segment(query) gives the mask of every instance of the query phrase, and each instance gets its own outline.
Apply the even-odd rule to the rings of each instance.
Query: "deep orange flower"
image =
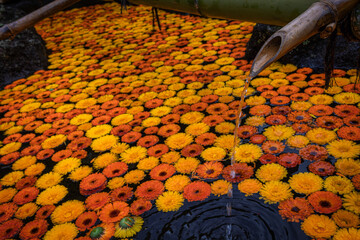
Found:
[[[253,167],[249,166],[245,163],[236,163],[232,165],[230,165],[228,166],[223,169],[223,171],[222,175],[227,181],[235,183],[241,182],[242,180],[250,178],[254,173]]]
[[[20,158],[20,156],[21,156],[19,152],[12,152],[14,153],[10,153],[1,157],[0,160],[0,164],[7,165],[11,164],[16,161],[16,160]]]
[[[342,125],[343,127],[343,122],[340,118],[333,116],[321,116],[316,119],[316,124],[320,127],[333,130],[333,129],[340,128]]]
[[[22,143],[30,142],[36,135],[33,133],[28,133],[30,134],[26,134],[19,138],[18,141]]]
[[[270,125],[282,125],[286,123],[287,119],[285,116],[281,115],[270,115],[265,118],[265,122]]]
[[[299,154],[303,159],[313,161],[325,160],[328,156],[328,152],[327,152],[326,148],[323,147],[318,145],[307,145],[307,146],[301,149],[300,148]]]
[[[208,106],[208,104],[203,102],[199,102],[199,103],[192,104],[191,107],[191,111],[198,111],[200,112],[205,110]]]
[[[280,154],[278,158],[278,163],[283,166],[287,168],[292,168],[298,166],[301,162],[301,158],[298,154],[294,153],[282,153],[284,154]]]
[[[286,116],[292,111],[290,107],[288,106],[277,106],[272,108],[272,113],[276,115],[284,115]]]
[[[112,117],[108,115],[101,115],[103,116],[99,116],[93,119],[91,122],[93,125],[93,126],[105,124],[109,123],[111,121]],[[101,114],[105,114],[106,112],[106,111],[103,113],[98,113]]]
[[[25,148],[21,151],[21,155],[23,156],[27,156],[29,155],[34,156],[43,148],[39,145],[32,145],[34,146],[30,146]]]
[[[179,122],[180,120],[180,115],[178,114],[169,114],[161,118],[161,123],[165,125],[168,124],[175,124]]]
[[[28,187],[21,190],[14,196],[13,201],[15,203],[19,205],[23,205],[24,204],[32,201],[36,198],[39,193],[39,189],[35,187]]]
[[[306,199],[297,197],[298,198],[290,198],[280,202],[278,208],[279,208],[279,212],[283,219],[287,219],[289,221],[294,222],[298,222],[301,220],[303,220],[309,216],[314,212],[311,206],[307,200]]]
[[[114,201],[126,201],[132,198],[133,194],[132,188],[127,186],[123,186],[115,189],[111,191],[110,196],[111,200]]]
[[[257,132],[257,128],[253,126],[243,125],[244,126],[240,126],[237,130],[237,133],[238,137],[245,139],[243,138],[249,138]]]
[[[354,186],[357,190],[360,190],[360,174],[356,174],[358,175],[353,176],[351,180]]]
[[[290,99],[293,101],[306,101],[311,97],[308,94],[304,93],[297,93],[290,95]]]
[[[124,174],[128,169],[128,165],[126,163],[122,162],[115,162],[110,164],[106,167],[105,167],[102,173],[108,178],[110,178],[120,176]]]
[[[311,96],[318,95],[322,94],[324,91],[324,89],[319,87],[310,87],[305,89],[305,93]]]
[[[149,200],[153,200],[163,193],[164,189],[164,184],[161,182],[157,180],[151,180],[143,183],[138,186],[135,192],[135,196],[142,199]]]
[[[289,103],[290,102],[290,98],[285,96],[276,96],[270,99],[270,103],[273,105],[284,105]]]
[[[191,144],[189,145],[184,147],[181,151],[182,156],[187,157],[195,157],[199,155],[200,155],[203,150],[203,147],[201,145],[197,144]]]
[[[218,115],[223,113],[227,111],[229,108],[226,104],[222,103],[216,103],[209,105],[206,110],[209,114]]]
[[[17,133],[10,135],[4,138],[3,143],[3,144],[7,144],[9,143],[18,141],[19,139],[22,135],[23,134]]]
[[[204,200],[211,195],[211,187],[208,183],[201,181],[195,181],[185,186],[183,195],[185,199],[187,199],[189,202],[194,201],[200,201]]]
[[[360,113],[360,109],[357,107],[353,105],[337,105],[336,107],[335,105],[334,112],[335,114],[340,117],[344,117],[343,118],[355,115],[359,115]]]
[[[155,135],[149,135],[145,136],[139,139],[137,143],[138,146],[142,146],[143,147],[148,148],[156,144],[159,140],[159,138]]]
[[[331,115],[333,113],[334,109],[332,107],[325,105],[315,105],[311,107],[310,107],[308,111],[309,113],[314,115],[317,116],[324,116]]]
[[[80,159],[84,159],[87,155],[87,151],[82,149],[83,150],[79,150],[72,153],[71,157]]]
[[[359,141],[360,139],[360,128],[356,127],[352,127],[344,126],[346,127],[341,127],[337,132],[338,136],[344,139],[355,141]]]
[[[114,99],[106,102],[105,102],[101,105],[101,109],[108,110],[115,108],[117,105],[118,107],[119,101]]]
[[[345,124],[351,127],[360,127],[360,116],[347,116],[349,117],[345,117],[343,120]]]
[[[90,195],[85,201],[86,207],[86,208],[90,210],[97,210],[101,208],[110,201],[110,197],[108,193],[106,192],[101,192]]]
[[[271,85],[267,84],[268,85],[262,85],[258,87],[257,86],[257,91],[261,92],[265,92],[273,90],[275,88]],[[277,94],[278,96],[278,93]]]
[[[27,176],[21,179],[16,183],[15,187],[19,190],[29,187],[32,187],[35,183],[37,180],[38,179],[34,176]]]
[[[168,124],[163,126],[162,126],[157,133],[159,135],[163,137],[168,137],[175,134],[180,131],[181,127],[179,125],[175,124]]]
[[[96,222],[98,218],[96,213],[94,212],[85,212],[78,216],[78,217],[75,222],[75,224],[79,229],[81,231],[85,231],[86,229],[90,229]]]
[[[196,143],[204,146],[211,145],[214,143],[217,137],[216,136],[214,133],[204,133],[200,135],[195,139],[195,141]]]
[[[165,180],[173,175],[176,171],[175,167],[171,165],[163,163],[157,166],[150,171],[150,177],[153,179],[162,181]]]
[[[265,154],[263,155],[259,158],[259,159],[262,164],[265,164],[274,163],[278,161],[278,157],[272,154]]]
[[[82,137],[75,139],[70,142],[67,146],[67,148],[73,151],[81,150],[86,148],[90,146],[92,142],[92,139],[85,137]]]
[[[122,136],[131,131],[132,127],[129,125],[120,125],[118,126],[117,126],[113,128],[112,127],[111,133],[112,135],[117,136]]]
[[[46,205],[42,207],[36,212],[35,219],[45,219],[50,216],[53,211],[54,211],[56,207],[53,205]]]
[[[126,112],[127,109],[123,107],[117,107],[115,108],[114,108],[108,111],[108,115],[112,117],[115,117],[121,114],[127,113]]]
[[[39,160],[43,160],[48,158],[52,156],[55,152],[55,150],[53,149],[46,149],[39,151],[36,155],[37,159]]]
[[[147,153],[148,153],[149,156],[158,157],[159,157],[168,152],[169,150],[168,146],[164,144],[158,144],[149,148]]]
[[[288,120],[295,123],[307,123],[312,121],[312,118],[307,112],[303,111],[292,111],[288,116]]]
[[[47,221],[43,219],[37,219],[30,222],[29,222],[23,227],[22,228],[19,235],[21,239],[27,240],[39,238],[45,234],[49,225]]]
[[[198,165],[196,172],[201,178],[212,179],[217,178],[221,173],[223,169],[223,165],[222,163],[217,161],[212,161],[214,162],[206,162],[203,164]]]
[[[11,202],[7,203],[5,203],[0,205],[0,223],[4,222],[10,219],[14,214],[18,208],[16,204]]]
[[[70,142],[71,141],[84,136],[84,132],[79,130],[78,131],[74,131],[69,134],[68,134],[67,138]]]
[[[151,100],[150,100],[146,102],[144,106],[147,108],[153,109],[154,108],[158,107],[162,105],[164,100],[156,98]]]
[[[263,149],[265,153],[275,154],[283,152],[285,148],[285,145],[283,143],[276,141],[269,140],[269,141],[264,142],[261,148]]]
[[[83,195],[90,195],[90,194],[98,192],[102,190],[106,187],[107,182],[107,178],[101,173],[94,173],[92,174],[91,174],[81,180],[79,188],[80,188],[80,193]]]
[[[221,115],[222,118],[228,121],[230,121],[234,120],[238,118],[238,111],[234,109],[231,109],[225,112]]]
[[[311,172],[320,176],[331,176],[335,172],[335,168],[331,163],[324,161],[317,161],[310,164],[309,164],[308,168]]]
[[[294,123],[293,125],[292,123],[292,128],[298,133],[304,133],[308,132],[311,128],[306,124],[300,123]]]
[[[120,201],[114,201],[114,202],[106,204],[101,210],[99,213],[99,218],[102,222],[107,223],[111,223],[120,221],[122,218],[128,215],[130,209],[127,203]]]
[[[70,125],[66,126],[61,127],[63,128],[58,129],[57,133],[55,134],[61,134],[68,135],[76,131],[77,127],[78,126],[73,125]]]
[[[130,209],[131,214],[136,215],[136,216],[140,215],[145,212],[151,209],[152,207],[152,203],[150,201],[143,199],[140,199],[136,200],[131,204]]]
[[[275,91],[271,90],[267,90],[269,91],[263,91],[261,94],[261,96],[267,99],[271,99],[279,95],[279,93]]]
[[[335,212],[342,207],[342,202],[341,197],[331,192],[325,191],[318,191],[309,195],[308,200],[316,212],[320,213],[329,214]]]
[[[0,239],[8,239],[13,237],[17,234],[18,234],[21,229],[21,228],[23,225],[22,221],[18,219],[12,219],[5,222],[0,225]]]
[[[298,73],[293,73],[288,75],[287,77],[286,75],[286,79],[290,81],[290,82],[303,81],[307,78],[307,75],[300,73],[296,72]]]
[[[57,162],[58,162],[71,156],[72,155],[72,151],[67,149],[65,150],[61,150],[57,152],[53,155],[52,156],[52,161]]]

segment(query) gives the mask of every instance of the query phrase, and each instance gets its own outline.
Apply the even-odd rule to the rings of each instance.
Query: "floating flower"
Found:
[[[279,181],[286,177],[287,173],[287,172],[286,168],[276,163],[269,163],[271,164],[266,164],[261,166],[256,172],[256,174],[255,174],[258,179],[263,182],[272,181]]]
[[[105,223],[111,223],[120,221],[123,218],[128,215],[130,209],[127,203],[126,203],[122,201],[114,201],[114,202],[106,204],[101,210],[99,214],[99,219]]]
[[[62,175],[64,175],[70,172],[81,165],[81,160],[77,158],[73,158],[72,157],[64,159],[59,162],[53,167],[53,171]]]
[[[51,215],[51,219],[54,224],[60,224],[72,221],[74,220],[81,214],[85,211],[85,207],[83,203],[83,202],[76,200],[71,200],[63,203],[55,209]]]
[[[348,92],[345,92],[337,94],[333,97],[336,102],[342,104],[355,104],[359,102],[360,102],[360,95],[356,93]]]
[[[79,181],[91,174],[93,170],[91,167],[84,165],[86,166],[81,166],[75,169],[69,174],[68,178],[72,180],[73,181]]]
[[[211,185],[211,193],[217,196],[219,196],[224,195],[229,193],[229,192],[232,188],[232,184],[229,182],[225,180],[216,180],[218,181],[214,181]]]
[[[335,233],[337,229],[335,222],[328,217],[324,215],[320,215],[312,214],[304,220],[301,225],[301,229],[309,236],[315,238],[331,238]]]
[[[26,187],[21,190],[14,196],[13,201],[15,203],[18,205],[22,205],[29,202],[33,201],[37,196],[39,193],[39,189],[38,189],[35,187]]]
[[[137,199],[139,200],[135,200],[131,205],[130,210],[131,214],[136,215],[140,215],[145,212],[151,209],[152,207],[152,203],[150,201],[143,199]]]
[[[9,220],[14,214],[17,210],[18,208],[16,204],[11,202],[12,203],[5,203],[0,205],[0,223]]]
[[[337,137],[336,133],[333,131],[328,130],[323,128],[315,128],[313,129],[312,129],[306,133],[306,136],[311,142],[322,145],[330,142],[336,139]]]
[[[150,177],[153,179],[163,181],[161,180],[165,180],[172,176],[176,171],[175,167],[171,165],[164,163],[157,166],[150,171]]]
[[[87,234],[87,235],[90,239],[105,240],[110,240],[114,235],[115,231],[115,227],[113,223],[102,223],[100,224],[95,226],[91,229],[89,231]]]
[[[351,182],[352,181],[344,177],[338,176],[330,176],[326,178],[324,182],[324,188],[328,191],[332,192],[336,194],[341,194],[341,195],[349,193],[354,189],[354,187]]]
[[[313,207],[316,212],[328,214],[332,213],[340,209],[342,205],[342,202],[341,198],[337,195],[331,192],[325,191],[317,191],[309,195],[308,200],[309,202]]]
[[[298,166],[301,162],[301,158],[298,154],[294,153],[284,153],[279,155],[278,160],[277,162],[281,165],[287,168],[292,168]]]
[[[359,216],[351,212],[344,210],[341,209],[331,215],[332,218],[339,227],[347,228],[354,227],[358,227],[358,226],[360,223],[360,221]]]
[[[277,126],[273,126],[266,128],[263,134],[269,139],[267,140],[273,140],[275,141],[287,139],[293,135],[294,135],[295,131],[290,127],[288,127],[284,125],[275,125]]]
[[[313,173],[320,176],[328,176],[332,175],[335,171],[335,168],[331,163],[323,161],[318,161],[312,163],[308,166],[309,170]]]
[[[289,184],[279,181],[270,181],[265,183],[262,187],[259,192],[262,199],[267,203],[273,204],[278,202],[283,201],[291,197],[292,197],[291,189],[290,188]]]
[[[259,180],[255,179],[245,179],[238,184],[238,188],[240,191],[241,192],[245,194],[245,196],[249,196],[259,192],[263,185],[262,184]]]
[[[110,197],[108,193],[104,192],[100,192],[91,195],[85,200],[86,208],[89,210],[98,210],[100,209],[106,204],[110,201]]]
[[[271,154],[275,154],[283,152],[284,148],[285,150],[285,145],[282,143],[278,141],[265,141],[262,145],[262,147],[261,147],[264,151],[265,152]]]
[[[78,233],[78,230],[74,223],[65,223],[63,224],[55,225],[53,228],[46,232],[46,233],[43,239],[45,240],[62,239],[75,239]]]
[[[171,191],[182,192],[187,185],[191,182],[189,177],[185,175],[176,175],[167,179],[165,183],[165,188],[169,191]]]
[[[332,155],[337,158],[352,158],[356,157],[360,155],[360,145],[358,145],[351,141],[347,140],[336,140],[331,142],[326,146],[326,147],[330,155]]]
[[[354,239],[358,239],[360,235],[360,233],[359,229],[353,228],[341,228],[334,234],[333,239],[336,240],[341,240]]]
[[[46,220],[41,219],[37,219],[27,223],[25,226],[23,226],[21,230],[19,236],[22,238],[20,239],[28,240],[36,238],[39,238],[45,234],[49,225]]]
[[[95,139],[103,136],[110,133],[112,126],[105,124],[101,124],[103,125],[98,125],[93,127],[86,131],[86,137],[92,138]]]
[[[288,137],[287,144],[290,146],[296,148],[303,148],[308,145],[309,141],[310,140],[306,137],[301,135],[296,135],[294,136],[293,136],[289,138]]]
[[[360,139],[360,129],[357,127],[352,127],[344,126],[346,127],[341,127],[337,132],[338,136],[341,138],[354,141],[359,141]]]
[[[35,203],[31,202],[27,203],[18,208],[14,216],[19,219],[25,219],[31,217],[35,214],[38,209],[38,207]]]
[[[79,230],[86,231],[84,230],[89,229],[96,223],[97,219],[98,218],[96,213],[94,212],[84,212],[76,219],[75,223]]]
[[[111,135],[107,135],[100,137],[92,141],[91,146],[92,149],[97,152],[102,152],[108,150],[109,150],[118,143],[118,137]]]
[[[147,200],[152,200],[156,199],[159,195],[161,195],[164,190],[164,184],[161,182],[157,180],[151,180],[143,183],[138,186],[135,192],[135,196]]]
[[[115,231],[114,236],[120,238],[126,238],[134,236],[135,234],[141,230],[143,223],[144,222],[142,218],[138,216],[134,216],[130,217],[125,217],[120,220],[120,222],[115,224]]]
[[[356,214],[360,214],[360,207],[358,203],[359,203],[360,199],[360,193],[358,192],[353,191],[353,192],[344,195],[343,199],[343,206],[345,209],[355,213]]]
[[[1,185],[6,186],[14,186],[24,175],[25,174],[21,171],[14,171],[7,174],[3,177],[2,177],[0,181]]]
[[[21,220],[17,219],[11,219],[5,222],[0,225],[0,239],[9,239],[13,237],[20,232],[22,225],[23,227],[23,223]]]
[[[312,173],[306,172],[308,173],[298,173],[293,175],[289,180],[290,187],[296,192],[302,194],[308,194],[321,190],[323,186],[323,182],[322,178]]]
[[[242,181],[251,177],[254,173],[253,167],[249,166],[245,163],[235,163],[224,168],[222,174],[225,179],[226,180],[230,182],[234,183]]]
[[[6,188],[1,190],[0,191],[0,203],[2,203],[9,202],[14,196],[17,192],[18,191],[14,188]]]
[[[185,195],[184,196],[181,194],[177,192],[171,191],[167,191],[160,195],[156,201],[156,205],[159,211],[167,212],[170,211],[177,211],[183,204],[184,199]],[[198,195],[201,194],[199,191]]]
[[[46,205],[42,207],[36,212],[35,219],[44,219],[50,216],[53,211],[54,211],[56,207],[53,205]]]
[[[144,179],[145,175],[144,171],[137,169],[130,171],[126,174],[125,174],[123,179],[120,178],[114,178],[110,180],[113,181],[114,179],[115,183],[116,183],[116,180],[119,179],[120,180],[120,184],[124,184],[124,179],[126,183],[131,184],[137,184],[142,180]],[[118,184],[115,184],[112,182],[109,181],[108,187],[109,187],[113,187],[109,184],[112,183],[111,185],[115,185],[113,188],[119,187]]]
[[[356,175],[360,173],[360,161],[352,159],[353,158],[345,158],[341,159],[338,159],[335,164],[336,170],[340,173],[346,176],[352,176]]]
[[[234,157],[235,161],[242,162],[254,162],[260,158],[263,153],[260,147],[254,144],[242,144],[242,145],[235,147],[235,152]]]
[[[193,140],[192,136],[185,133],[178,133],[168,137],[165,142],[167,146],[168,146],[173,149],[181,149],[190,144],[194,141]]]
[[[246,117],[245,124],[247,125],[257,127],[262,126],[265,122],[265,118],[261,116],[251,116],[247,118]],[[265,106],[267,106],[266,104]],[[267,113],[266,115],[268,115]]]
[[[176,171],[183,174],[189,174],[195,171],[200,162],[198,159],[192,157],[189,157],[185,158],[181,158],[176,162],[174,166],[175,166]]]
[[[12,142],[10,143],[9,143],[0,148],[0,155],[5,155],[18,151],[22,145],[22,143],[18,142]]]
[[[46,139],[41,145],[43,149],[55,148],[62,144],[66,141],[67,138],[66,135],[60,134],[52,136],[51,137]]]
[[[302,158],[307,160],[314,161],[324,160],[328,157],[328,153],[326,149],[326,148],[323,147],[318,145],[309,145],[305,147],[301,149],[300,148],[299,154]]]
[[[196,181],[189,184],[184,188],[184,193],[183,193],[185,200],[186,198],[189,202],[192,201],[200,201],[205,199],[209,196],[211,192],[211,188],[210,185],[205,182],[200,181]]]
[[[307,200],[306,199],[297,197],[298,198],[290,198],[283,201],[279,203],[279,212],[283,219],[285,219],[292,222],[299,222],[300,220],[304,220],[308,217],[314,212],[311,206]]]

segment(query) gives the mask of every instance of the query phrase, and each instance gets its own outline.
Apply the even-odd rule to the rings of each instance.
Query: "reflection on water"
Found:
[[[176,239],[183,240],[187,239],[212,240],[222,239],[243,240],[253,239],[256,240],[305,240],[310,239],[301,231],[300,224],[287,222],[282,219],[278,212],[277,205],[272,205],[266,204],[256,195],[250,197],[246,197],[238,191],[234,191],[232,198],[226,197],[219,198],[212,196],[206,200],[201,202],[187,202],[176,212],[170,212],[166,213],[158,212],[155,208],[144,214],[145,222],[142,230],[136,237],[136,239],[155,239]],[[227,215],[226,203],[231,203],[231,214]]]

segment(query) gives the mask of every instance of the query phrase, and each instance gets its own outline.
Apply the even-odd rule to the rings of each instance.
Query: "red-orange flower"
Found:
[[[269,140],[269,141],[264,142],[261,148],[263,149],[265,153],[275,154],[283,152],[285,148],[285,145],[283,143],[276,141]]]
[[[317,116],[324,116],[331,115],[333,113],[334,109],[332,107],[325,105],[315,105],[311,107],[308,110],[309,113],[314,115]]]
[[[199,155],[200,155],[203,150],[203,147],[201,145],[197,144],[191,144],[185,147],[181,150],[181,154],[185,157],[195,157]]]
[[[23,227],[22,228],[19,235],[21,239],[27,240],[40,238],[42,236],[45,234],[49,225],[47,221],[43,219],[37,219],[30,222],[29,222]]]
[[[299,153],[302,158],[307,160],[314,161],[324,160],[328,157],[328,153],[326,149],[326,148],[323,147],[318,145],[307,145],[307,146],[301,149],[300,149]]]
[[[86,207],[86,208],[90,210],[97,210],[101,208],[110,201],[110,197],[108,193],[106,192],[101,192],[90,195],[85,201]]]
[[[265,122],[270,125],[282,125],[286,123],[287,119],[285,116],[281,115],[270,115],[265,118]]]
[[[179,125],[175,124],[167,124],[169,125],[165,125],[161,127],[160,126],[159,132],[158,130],[157,134],[163,137],[168,137],[175,134],[180,131],[181,127]]]
[[[164,184],[161,182],[157,180],[151,180],[143,183],[138,186],[135,192],[135,196],[146,200],[152,200],[156,199],[159,195],[161,195],[164,190]]]
[[[78,217],[75,222],[75,225],[80,229],[78,230],[85,231],[86,229],[90,229],[96,222],[98,218],[96,213],[94,212],[85,212],[78,216]]]
[[[153,146],[148,149],[148,155],[151,156],[155,157],[159,157],[168,152],[169,150],[168,146],[164,144],[158,144],[154,146]]]
[[[356,127],[360,127],[360,116],[350,116],[343,119],[343,120],[346,125]]]
[[[282,153],[284,154],[280,154],[278,158],[278,163],[283,166],[287,168],[292,168],[298,166],[301,162],[301,158],[298,154],[294,153]]]
[[[278,161],[278,157],[272,154],[265,154],[263,155],[259,158],[259,159],[262,164],[265,164],[274,163]]]
[[[320,176],[328,176],[333,175],[334,171],[335,173],[335,168],[331,163],[323,161],[318,161],[311,163],[308,167],[311,172]]]
[[[0,205],[0,223],[8,220],[12,217],[18,208],[16,204],[11,202],[7,203],[5,203]]]
[[[316,124],[320,127],[333,130],[334,129],[338,128],[342,126],[343,126],[343,122],[340,118],[333,116],[321,116],[316,119]]]
[[[108,178],[110,178],[120,176],[124,174],[128,169],[128,165],[126,163],[122,162],[115,162],[110,164],[106,167],[105,167],[102,173]]]
[[[125,186],[114,189],[114,190],[111,191],[110,196],[111,200],[114,201],[125,201],[129,200],[133,196],[133,192],[131,187]]]
[[[346,127],[341,127],[337,132],[338,136],[344,139],[355,141],[359,141],[360,139],[360,128],[356,127],[352,127],[344,126]]]
[[[250,113],[251,115],[262,116],[266,116],[270,114],[271,112],[271,107],[267,105],[258,105],[250,108]]]
[[[293,125],[292,123],[292,128],[298,133],[304,133],[308,132],[311,128],[306,124],[300,123],[294,123]]]
[[[204,146],[211,145],[214,143],[217,137],[216,136],[214,133],[204,133],[200,135],[195,139],[195,141],[196,143]]]
[[[237,133],[238,137],[245,139],[243,138],[249,138],[253,135],[257,133],[257,128],[253,126],[243,125],[244,126],[240,126],[237,130]]]
[[[357,107],[353,105],[337,105],[336,107],[335,105],[334,112],[335,114],[340,117],[344,117],[343,118],[355,115],[359,115],[360,113],[360,109]]]
[[[316,212],[327,214],[333,213],[342,207],[342,202],[341,197],[331,192],[325,191],[319,191],[313,193],[309,195],[308,200]]]
[[[8,239],[13,237],[17,234],[18,234],[20,230],[23,225],[22,221],[18,219],[12,219],[5,222],[0,225],[0,239]]]
[[[19,190],[29,187],[32,187],[35,183],[37,180],[38,179],[34,176],[27,176],[21,179],[16,183],[15,187]]]
[[[223,171],[222,175],[227,181],[235,183],[241,182],[242,180],[250,178],[254,173],[253,167],[249,166],[245,163],[236,163],[232,165],[230,165],[228,166],[223,169]]]
[[[156,144],[159,140],[159,138],[155,135],[148,135],[143,137],[138,140],[137,145],[140,146],[148,148]]]
[[[288,120],[296,123],[304,123],[311,122],[312,120],[312,118],[307,112],[303,111],[294,111],[290,113],[288,117]]]
[[[127,203],[120,201],[115,201],[111,203],[109,203],[102,208],[99,214],[99,218],[102,222],[107,223],[111,223],[120,221],[122,218],[127,216],[129,212],[130,209]]]
[[[42,207],[36,212],[35,219],[44,219],[50,216],[53,211],[54,211],[56,207],[53,205],[46,205]]]
[[[39,193],[39,189],[35,187],[29,187],[25,188],[16,193],[16,194],[13,199],[13,202],[19,205],[23,205],[24,204],[32,201],[36,198]]]
[[[203,164],[198,165],[196,172],[201,178],[212,179],[217,178],[221,173],[223,169],[223,165],[222,163],[217,161],[212,161],[214,162],[206,162]]]
[[[101,173],[93,173],[82,179],[80,183],[80,193],[83,195],[89,195],[98,192],[102,190],[106,187],[107,182],[107,178]]]
[[[150,201],[143,199],[139,199],[137,200],[136,200],[131,204],[130,209],[131,214],[136,215],[140,215],[145,212],[151,209],[152,207],[152,203]]]
[[[313,213],[313,209],[309,203],[306,199],[297,197],[298,198],[290,198],[280,202],[278,208],[279,208],[279,212],[283,219],[287,219],[289,221],[294,222],[298,222],[301,220],[303,220],[309,216]]]
[[[211,187],[208,183],[201,181],[196,181],[189,184],[184,188],[184,192],[183,194],[184,198],[188,200],[189,202],[194,201],[200,201],[204,200],[211,195]]]

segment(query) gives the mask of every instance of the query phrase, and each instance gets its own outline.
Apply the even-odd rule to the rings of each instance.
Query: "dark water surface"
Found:
[[[278,212],[277,204],[265,204],[263,200],[259,199],[259,195],[255,195],[250,197],[245,197],[242,193],[237,190],[237,185],[233,185],[234,188],[233,199],[226,196],[217,197],[213,196],[204,201],[196,202],[185,202],[183,206],[176,212],[158,212],[155,207],[143,215],[145,221],[142,230],[136,235],[136,239],[155,239],[166,239],[193,240],[197,239],[202,240],[218,239],[231,240],[296,240],[306,240],[310,238],[304,234],[300,227],[300,223],[290,223],[282,219]],[[226,206],[230,201],[232,207],[231,216],[227,216],[226,211]]]

